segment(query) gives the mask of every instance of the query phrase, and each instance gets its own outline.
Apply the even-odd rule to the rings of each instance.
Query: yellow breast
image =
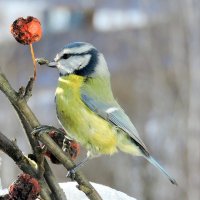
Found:
[[[80,94],[80,88],[84,80],[84,78],[80,76],[74,75],[68,75],[70,76],[60,77],[59,80],[58,86],[56,90],[56,98],[57,114],[60,121],[62,125],[69,135],[95,154],[101,153],[106,154],[111,154],[117,151],[116,147],[117,145],[117,136],[114,128],[106,121],[97,115],[87,107],[81,99]]]

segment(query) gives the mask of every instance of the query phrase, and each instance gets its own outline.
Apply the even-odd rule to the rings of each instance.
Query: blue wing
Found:
[[[122,130],[130,136],[137,143],[143,147],[146,152],[148,152],[146,147],[140,138],[138,133],[136,129],[128,117],[123,110],[116,101],[114,103],[110,104],[109,103],[107,104],[97,100],[95,100],[85,93],[83,93],[81,94],[82,100],[91,110],[104,119],[110,122],[118,128]]]
[[[82,101],[94,112],[101,117],[106,120],[113,124],[120,129],[126,133],[137,143],[144,154],[144,157],[157,168],[168,177],[172,184],[178,185],[177,184],[176,180],[171,177],[165,170],[154,158],[150,156],[146,147],[140,138],[136,129],[128,117],[123,110],[115,100],[112,104],[102,102],[94,99],[90,97],[87,93],[82,93],[81,98],[82,96]]]

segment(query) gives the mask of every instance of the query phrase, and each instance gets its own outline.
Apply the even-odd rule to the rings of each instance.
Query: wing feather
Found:
[[[126,133],[147,151],[146,147],[140,138],[138,133],[136,129],[132,123],[129,118],[122,109],[117,102],[114,102],[112,105],[108,103],[109,104],[104,103],[100,101],[95,100],[88,95],[84,93],[81,94],[82,100],[91,110],[104,119],[110,122],[120,129],[124,131]]]

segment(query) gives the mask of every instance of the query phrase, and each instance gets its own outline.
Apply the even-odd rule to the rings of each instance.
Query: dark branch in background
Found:
[[[27,104],[27,101],[31,95],[32,86],[33,84],[33,80],[30,80],[26,88],[21,88],[18,93],[13,89],[5,77],[1,72],[0,74],[0,89],[7,97],[17,112],[20,119],[25,130],[30,143],[37,160],[41,158],[40,152],[38,150],[39,142],[33,138],[32,139],[31,133],[33,129],[40,126],[39,122],[32,111]],[[68,170],[75,166],[69,157],[65,155],[65,154],[48,135],[44,133],[45,134],[38,134],[36,135],[41,142],[46,145],[47,148],[51,151],[54,156],[56,156]],[[44,161],[44,177],[46,181],[47,185],[40,185],[47,189],[51,189],[52,194],[55,199],[67,199],[63,197],[63,192],[56,181],[54,176],[45,158]],[[79,172],[75,172],[75,179],[79,184],[78,188],[86,194],[90,200],[101,200],[101,198],[93,187],[84,176]],[[50,198],[45,198],[41,193],[41,197],[48,200]],[[42,180],[44,179],[40,179],[40,181]],[[40,172],[37,173],[41,174]]]

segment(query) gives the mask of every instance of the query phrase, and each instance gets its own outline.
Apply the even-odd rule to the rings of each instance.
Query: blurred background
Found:
[[[34,44],[36,57],[45,57],[51,60],[60,49],[66,44],[73,41],[84,41],[92,43],[105,55],[111,74],[111,79],[114,93],[120,103],[134,123],[147,147],[157,160],[177,179],[179,186],[175,187],[156,169],[144,159],[120,153],[113,156],[104,156],[91,160],[82,170],[90,181],[101,183],[122,191],[140,200],[153,200],[157,199],[168,200],[200,200],[200,125],[199,121],[200,113],[200,1],[196,0],[107,0],[51,0],[47,1],[31,0],[0,0],[0,67],[16,90],[21,86],[26,84],[33,72],[32,61],[28,46],[21,45],[14,40],[9,32],[11,23],[18,17],[35,16],[41,20],[44,33],[41,41]],[[59,126],[56,116],[54,100],[54,92],[57,84],[58,74],[56,70],[38,66],[38,75],[33,92],[33,96],[28,103],[42,124]],[[16,138],[18,144],[25,153],[30,153],[30,148],[20,123],[12,107],[5,97],[0,92],[0,130],[10,138]],[[0,175],[3,188],[7,187],[16,178],[19,171],[12,160],[6,155],[0,152]],[[66,181],[66,170],[61,166],[52,166],[57,177],[60,182]],[[85,152],[83,149],[79,159],[84,157]]]

